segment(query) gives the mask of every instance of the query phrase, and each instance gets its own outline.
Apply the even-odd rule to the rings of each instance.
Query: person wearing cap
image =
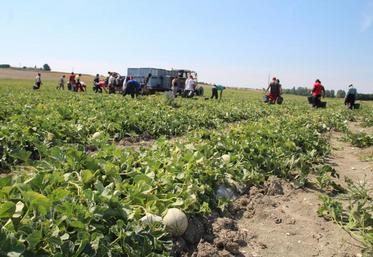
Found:
[[[321,107],[321,97],[325,98],[325,89],[323,85],[322,85],[320,80],[318,79],[317,79],[314,84],[312,92],[312,106],[316,108]]]
[[[357,91],[356,88],[354,88],[352,84],[348,86],[350,87],[349,88],[345,98],[345,105],[347,105],[349,109],[353,109],[354,108],[357,95]]]
[[[269,99],[269,103],[273,103],[272,104],[276,103],[277,98],[282,94],[282,89],[278,79],[274,77],[268,87],[266,91]]]

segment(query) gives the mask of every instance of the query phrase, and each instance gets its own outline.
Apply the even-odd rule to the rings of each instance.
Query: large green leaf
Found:
[[[9,201],[1,204],[0,205],[0,219],[9,218],[11,218],[13,215],[16,209],[16,204],[12,202]]]
[[[32,191],[28,191],[23,193],[26,201],[30,204],[30,207],[36,209],[39,213],[43,215],[47,214],[48,211],[51,206],[51,202],[47,197],[42,194]]]

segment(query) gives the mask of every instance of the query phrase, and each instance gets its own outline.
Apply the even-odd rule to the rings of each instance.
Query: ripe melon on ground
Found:
[[[167,212],[163,219],[163,222],[166,227],[167,231],[168,231],[174,236],[179,236],[183,235],[186,230],[188,226],[188,221],[187,217],[184,212],[176,208],[172,208],[167,210]]]

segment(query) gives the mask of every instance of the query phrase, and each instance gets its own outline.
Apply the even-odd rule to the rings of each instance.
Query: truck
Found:
[[[143,87],[143,92],[152,93],[159,91],[167,91],[171,90],[171,84],[173,79],[177,77],[178,79],[177,91],[180,95],[184,91],[185,87],[185,81],[191,74],[196,81],[198,80],[198,75],[195,71],[183,69],[174,69],[170,70],[154,68],[128,68],[127,73],[127,78],[131,78],[137,80]]]

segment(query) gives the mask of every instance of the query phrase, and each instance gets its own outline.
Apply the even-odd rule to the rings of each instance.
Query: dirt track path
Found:
[[[297,190],[287,189],[284,196],[280,196],[269,198],[269,203],[263,203],[257,206],[255,216],[250,220],[243,219],[239,221],[240,226],[244,228],[250,228],[258,234],[257,239],[264,243],[267,247],[263,249],[254,247],[254,254],[251,256],[285,256],[326,256],[360,256],[360,250],[359,243],[351,238],[348,234],[336,225],[317,216],[317,211],[319,204],[319,192],[307,190]],[[343,184],[344,177],[349,177],[356,183],[367,182],[368,188],[373,188],[373,162],[365,162],[361,160],[362,156],[371,155],[373,148],[361,149],[352,146],[348,143],[342,141],[343,134],[334,132],[331,136],[332,155],[329,161],[341,176],[339,182]],[[372,128],[362,129],[356,123],[348,125],[353,132],[362,131],[370,134]],[[253,248],[248,247],[243,251],[250,252]]]
[[[285,257],[361,257],[361,245],[345,231],[332,222],[328,222],[324,218],[318,217],[317,213],[320,203],[319,196],[323,193],[310,189],[295,189],[278,179],[273,179],[262,189],[252,188],[249,194],[241,197],[234,202],[227,219],[234,225],[233,233],[237,235],[246,235],[244,244],[237,238],[230,236],[232,232],[231,225],[224,229],[224,225],[220,225],[223,222],[219,219],[211,226],[220,227],[214,232],[215,239],[211,242],[204,242],[199,245],[193,256],[203,257],[212,256]],[[362,161],[361,157],[366,155],[371,156],[373,148],[363,149],[352,147],[349,143],[341,141],[342,133],[332,133],[331,138],[332,154],[328,162],[336,169],[340,176],[339,183],[343,184],[345,175],[357,183],[364,180],[373,188],[373,162]],[[358,124],[349,124],[355,131],[360,129]],[[370,133],[372,128],[367,128],[363,132]],[[236,248],[231,249],[232,242],[236,244]],[[227,246],[225,247],[221,242],[226,242]]]
[[[362,149],[357,148],[352,146],[348,143],[342,141],[343,134],[339,133],[334,133],[331,138],[331,144],[333,148],[332,157],[329,161],[339,174],[341,178],[342,184],[345,176],[351,179],[356,183],[361,183],[366,182],[368,187],[369,188],[373,189],[373,161],[362,161],[362,158],[369,156],[373,156],[373,147]]]
[[[255,240],[249,242],[248,246],[242,250],[243,256],[268,257],[309,257],[318,256],[326,257],[339,256],[347,257],[358,256],[361,250],[357,242],[350,237],[347,233],[331,222],[327,222],[322,218],[318,217],[317,212],[319,205],[319,192],[308,190],[295,190],[287,187],[284,191],[284,195],[272,196],[264,196],[257,204],[255,208],[255,215],[250,219],[242,219],[238,221],[239,227],[243,229],[250,229],[255,234]]]

